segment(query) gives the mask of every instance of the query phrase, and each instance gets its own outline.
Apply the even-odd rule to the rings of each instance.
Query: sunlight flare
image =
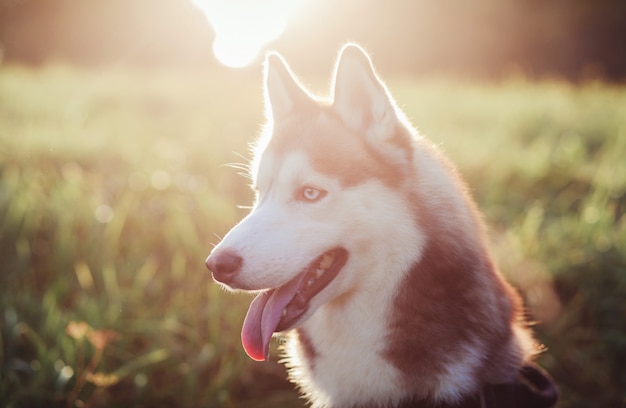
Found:
[[[203,11],[215,33],[213,45],[213,52],[218,61],[226,66],[236,68],[244,67],[255,61],[264,46],[276,39],[282,34],[293,11],[301,4],[304,0],[267,0],[263,1],[245,0],[239,0],[226,2],[219,0],[191,0]]]

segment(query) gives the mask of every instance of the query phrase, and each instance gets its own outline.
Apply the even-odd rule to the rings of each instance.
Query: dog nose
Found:
[[[210,255],[205,262],[206,267],[211,271],[215,280],[222,283],[230,283],[243,263],[243,259],[237,254],[231,251],[220,251]]]

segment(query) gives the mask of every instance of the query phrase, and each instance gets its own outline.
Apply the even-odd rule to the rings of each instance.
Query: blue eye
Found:
[[[297,199],[301,201],[314,202],[319,200],[324,197],[328,193],[324,190],[313,187],[307,186],[303,186],[299,191],[297,195]]]

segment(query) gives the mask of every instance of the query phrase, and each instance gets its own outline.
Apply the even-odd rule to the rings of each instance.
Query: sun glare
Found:
[[[289,17],[292,12],[303,0],[239,0],[232,1],[218,0],[192,0],[204,13],[215,32],[215,36],[213,44],[213,52],[218,61],[229,67],[237,68],[246,66],[255,61],[264,46],[277,38],[283,33]]]

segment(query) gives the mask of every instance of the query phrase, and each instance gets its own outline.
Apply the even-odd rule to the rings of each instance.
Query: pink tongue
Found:
[[[243,347],[251,359],[258,361],[263,361],[267,359],[269,352],[269,346],[271,337],[279,323],[282,316],[282,311],[289,302],[293,299],[305,274],[301,274],[284,285],[275,289],[265,291],[256,296],[250,306],[244,321],[241,335]]]

